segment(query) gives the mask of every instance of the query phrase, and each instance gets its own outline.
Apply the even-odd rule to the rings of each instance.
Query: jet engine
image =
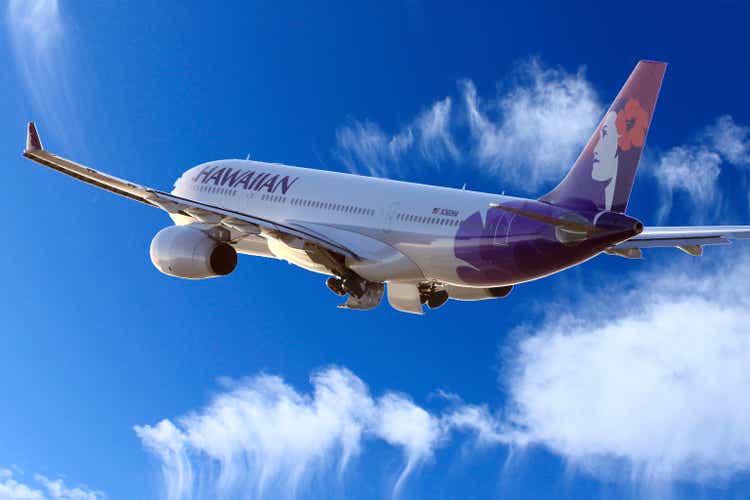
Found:
[[[150,255],[152,262],[157,269],[163,273],[172,276],[189,279],[202,279],[228,275],[234,270],[237,264],[237,253],[231,245],[211,238],[205,231],[190,225],[178,225],[165,228],[158,232],[151,242],[150,249]]]

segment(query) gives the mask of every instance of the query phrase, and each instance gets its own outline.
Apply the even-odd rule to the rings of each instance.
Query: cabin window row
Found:
[[[349,213],[357,215],[375,216],[375,210],[370,208],[361,207],[353,205],[335,203],[316,200],[293,198],[291,200],[291,204],[295,206],[300,206],[308,208],[315,208],[327,210],[332,210],[345,213]]]
[[[448,226],[458,226],[461,222],[456,219],[450,219],[442,217],[430,217],[404,213],[398,213],[397,220],[405,222],[439,225]]]
[[[279,203],[286,203],[286,197],[280,195],[264,194],[261,198],[262,201],[269,201]]]
[[[229,195],[234,196],[237,194],[237,190],[227,188],[210,186],[202,185],[198,185],[198,191],[213,194]]]

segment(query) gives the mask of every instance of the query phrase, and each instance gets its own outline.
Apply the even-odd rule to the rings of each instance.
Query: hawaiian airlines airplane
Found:
[[[286,260],[299,267],[328,276],[326,284],[334,294],[347,297],[341,308],[372,309],[379,304],[386,289],[389,303],[399,311],[422,314],[424,304],[433,309],[441,306],[449,299],[472,301],[505,297],[515,285],[554,274],[603,253],[632,259],[641,258],[643,248],[674,247],[697,257],[705,245],[728,244],[730,239],[750,238],[750,226],[672,227],[646,227],[625,212],[667,64],[642,60],[635,68],[565,178],[557,187],[537,200],[245,160],[218,160],[195,166],[178,178],[171,192],[154,190],[100,172],[45,151],[34,124],[29,122],[25,157],[92,185],[166,211],[175,223],[157,233],[150,245],[151,262],[164,274],[190,280],[226,276],[236,268],[238,253]]]

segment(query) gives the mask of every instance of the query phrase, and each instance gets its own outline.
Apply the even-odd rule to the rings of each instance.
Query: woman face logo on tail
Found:
[[[593,153],[592,179],[602,182],[608,182],[604,189],[605,201],[605,209],[609,211],[612,207],[618,168],[618,142],[619,136],[616,124],[618,114],[614,111],[609,111],[604,118],[599,133],[599,137]]]

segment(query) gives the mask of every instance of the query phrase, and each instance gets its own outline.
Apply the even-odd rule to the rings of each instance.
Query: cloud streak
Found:
[[[414,117],[413,121],[395,134],[388,134],[373,122],[352,120],[345,126],[339,128],[336,133],[336,155],[350,171],[380,177],[405,177],[413,173],[414,162],[407,161],[419,159],[436,165],[445,160],[458,161],[460,154],[451,132],[452,100],[449,96]],[[404,163],[409,163],[405,168]]]
[[[79,134],[74,126],[76,116],[70,79],[71,55],[69,34],[57,0],[9,0],[6,11],[5,24],[18,72],[29,95],[34,108],[57,134],[70,142],[72,133]]]
[[[723,115],[699,132],[693,141],[674,147],[660,154],[648,170],[657,181],[661,195],[661,203],[657,217],[661,221],[667,219],[673,206],[675,197],[679,194],[686,194],[686,202],[691,204],[694,214],[702,218],[711,206],[718,206],[722,195],[719,183],[719,178],[723,168],[729,165],[739,167],[750,165],[750,128],[737,123],[730,115]]]
[[[454,106],[451,96],[436,102],[395,133],[388,133],[374,122],[353,120],[337,130],[335,154],[350,171],[382,177],[407,177],[414,174],[425,163],[438,166],[467,164],[489,175],[498,176],[509,185],[525,191],[532,191],[560,178],[571,164],[594,128],[602,110],[597,95],[582,69],[572,74],[561,68],[548,68],[535,58],[517,65],[495,96],[485,100],[480,98],[473,81],[460,81],[458,107]]]
[[[311,378],[312,394],[301,393],[278,377],[263,375],[228,383],[226,391],[218,395],[205,408],[175,420],[164,420],[153,426],[137,426],[135,430],[145,446],[161,459],[167,498],[174,499],[191,497],[199,485],[211,484],[213,491],[204,493],[223,495],[239,492],[251,493],[259,497],[272,491],[293,495],[303,483],[314,475],[334,471],[343,475],[351,459],[359,455],[365,439],[379,439],[400,450],[405,463],[394,486],[394,495],[398,493],[411,472],[430,458],[442,435],[439,421],[404,395],[388,393],[377,399],[372,397],[363,381],[346,369],[333,367],[314,373]],[[217,468],[210,468],[211,463],[219,464]]]

